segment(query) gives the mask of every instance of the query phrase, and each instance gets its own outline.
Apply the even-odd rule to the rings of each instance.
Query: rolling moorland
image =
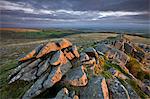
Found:
[[[8,75],[9,76],[17,66],[18,62],[18,60],[32,50],[37,46],[41,44],[47,44],[47,42],[54,41],[58,41],[63,39],[61,38],[65,38],[77,46],[79,53],[83,52],[86,48],[93,47],[98,43],[104,40],[108,40],[111,42],[114,40],[116,40],[119,34],[118,33],[110,32],[89,32],[78,30],[72,30],[52,29],[45,30],[39,29],[14,29],[10,28],[8,29],[0,29],[0,35],[1,39],[0,48],[0,56],[1,54],[0,63],[0,80],[1,78],[0,87],[0,98],[2,99],[15,98],[21,98],[24,94],[30,87],[30,86],[34,84],[34,80],[30,82],[26,81],[17,80],[17,81],[11,84],[7,84],[9,83]],[[138,95],[139,97],[143,98],[147,98],[150,96],[146,92],[142,90],[140,85],[139,87],[139,82],[141,83],[142,82],[143,83],[145,79],[149,79],[149,75],[147,75],[143,77],[141,75],[143,74],[136,75],[132,70],[130,71],[130,69],[133,65],[133,68],[137,67],[146,69],[148,71],[150,68],[149,66],[144,67],[146,66],[141,65],[142,63],[143,62],[139,63],[136,58],[131,55],[133,54],[126,53],[130,58],[131,60],[127,63],[127,67],[131,73],[135,78],[133,81],[131,76],[131,79],[128,74],[123,70],[115,66],[119,66],[113,64],[108,61],[104,61],[106,62],[106,67],[103,67],[103,70],[107,72],[101,72],[94,70],[96,71],[98,76],[99,75],[103,74],[105,78],[107,83],[112,80],[112,75],[111,76],[109,72],[108,74],[108,68],[109,70],[112,65],[115,69],[127,76],[127,81],[123,82],[121,78],[122,76],[119,79],[119,76],[114,77],[114,79],[118,78],[120,82],[125,86],[126,82],[131,83],[130,84]],[[131,42],[136,45],[140,43],[141,44],[145,44],[149,45],[150,44],[150,40],[148,35],[144,35],[136,34],[132,35],[127,33],[123,35],[125,36],[124,37],[130,40],[130,42]],[[79,96],[79,98],[81,94],[86,95],[83,93],[79,93],[78,90],[81,90],[78,87],[76,88],[66,85],[67,89],[69,89],[69,91],[75,90],[75,94]],[[59,82],[55,87],[59,89],[59,90],[55,91],[56,92],[60,91],[60,89],[61,88],[58,88],[58,85],[62,88],[62,87]],[[39,97],[47,97],[48,92],[45,92],[45,94]],[[88,75],[88,79],[92,78],[93,75]],[[110,95],[111,98],[113,98],[113,94],[112,96]],[[109,81],[107,78],[111,78]],[[139,49],[141,48],[137,48],[135,49]],[[141,70],[140,68],[141,72],[144,72]],[[56,96],[57,93],[55,93],[55,95]],[[50,96],[50,97],[54,97],[54,96]],[[105,58],[107,58],[106,55]],[[139,78],[137,77],[140,76]],[[94,82],[94,77],[93,80]]]

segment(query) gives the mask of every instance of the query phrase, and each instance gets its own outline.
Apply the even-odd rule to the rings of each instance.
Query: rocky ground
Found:
[[[42,98],[65,99],[131,99],[146,98],[150,98],[150,80],[149,82],[150,76],[150,47],[148,44],[144,44],[134,43],[125,36],[119,34],[118,36],[106,39],[100,41],[96,39],[93,43],[76,45],[65,39],[62,39],[54,42],[50,42],[42,44],[39,44],[36,48],[20,59],[16,68],[12,70],[8,78],[9,84],[6,88],[17,86],[19,96],[24,99],[37,98]],[[19,91],[19,85],[23,83],[24,90]]]

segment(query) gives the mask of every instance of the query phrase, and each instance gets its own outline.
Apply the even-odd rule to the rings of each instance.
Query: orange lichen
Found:
[[[66,48],[73,45],[72,44],[70,41],[69,41],[65,39],[63,39],[59,44],[61,48],[61,49]]]
[[[59,66],[55,74],[52,78],[51,80],[53,84],[54,84],[59,81],[62,77],[62,73],[60,69],[60,68]]]
[[[36,53],[36,50],[34,50],[32,51],[24,57],[19,60],[19,61],[23,61],[33,58]]]
[[[40,53],[35,57],[37,58],[42,57],[42,56],[51,52],[54,51],[60,50],[60,49],[59,45],[58,47],[56,43],[52,42],[51,42],[47,44],[46,44],[42,49]]]
[[[75,56],[70,52],[66,53],[65,52],[65,56],[70,60],[72,60]]]
[[[103,94],[104,98],[105,99],[109,99],[109,95],[108,88],[106,83],[105,78],[103,78],[101,84]]]

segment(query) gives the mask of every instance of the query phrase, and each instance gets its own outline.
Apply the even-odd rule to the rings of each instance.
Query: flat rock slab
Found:
[[[36,81],[26,93],[25,92],[24,99],[32,98],[38,95],[47,89],[51,87],[56,83],[61,80],[62,76],[73,66],[71,64],[68,60],[66,64],[63,64],[52,68],[51,72],[47,74],[47,73]]]
[[[110,82],[108,85],[108,87],[110,91],[110,97],[112,97],[112,99],[130,99],[129,96],[128,92],[124,86],[115,78],[116,79],[112,79],[108,82]]]
[[[69,71],[68,72],[65,76],[66,76],[64,80],[66,82],[74,86],[85,86],[88,82],[88,80],[85,72],[84,71],[84,67],[83,66],[79,66],[79,67],[72,69]]]
[[[102,82],[103,77],[92,77],[89,81],[86,87],[82,87],[80,90],[80,98],[83,99],[104,99],[104,97],[101,84]]]

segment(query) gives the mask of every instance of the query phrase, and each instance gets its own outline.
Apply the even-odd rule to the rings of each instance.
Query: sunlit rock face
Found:
[[[137,99],[141,97],[145,97],[146,98],[150,96],[149,91],[150,93],[148,82],[150,78],[150,74],[149,69],[147,71],[146,69],[149,63],[149,54],[147,50],[147,45],[138,45],[133,43],[129,40],[122,36],[118,36],[113,39],[107,39],[103,41],[98,42],[92,46],[88,47],[83,50],[79,52],[76,46],[66,39],[61,40],[56,42],[49,42],[44,45],[40,45],[34,49],[25,56],[19,60],[18,65],[12,72],[9,76],[9,84],[14,83],[18,80],[22,80],[30,82],[33,82],[32,86],[26,91],[22,97],[23,99],[38,98],[38,96],[43,94],[47,91],[51,92],[55,91],[55,96],[50,93],[48,94],[54,96],[51,98],[60,99],[103,99]]]

